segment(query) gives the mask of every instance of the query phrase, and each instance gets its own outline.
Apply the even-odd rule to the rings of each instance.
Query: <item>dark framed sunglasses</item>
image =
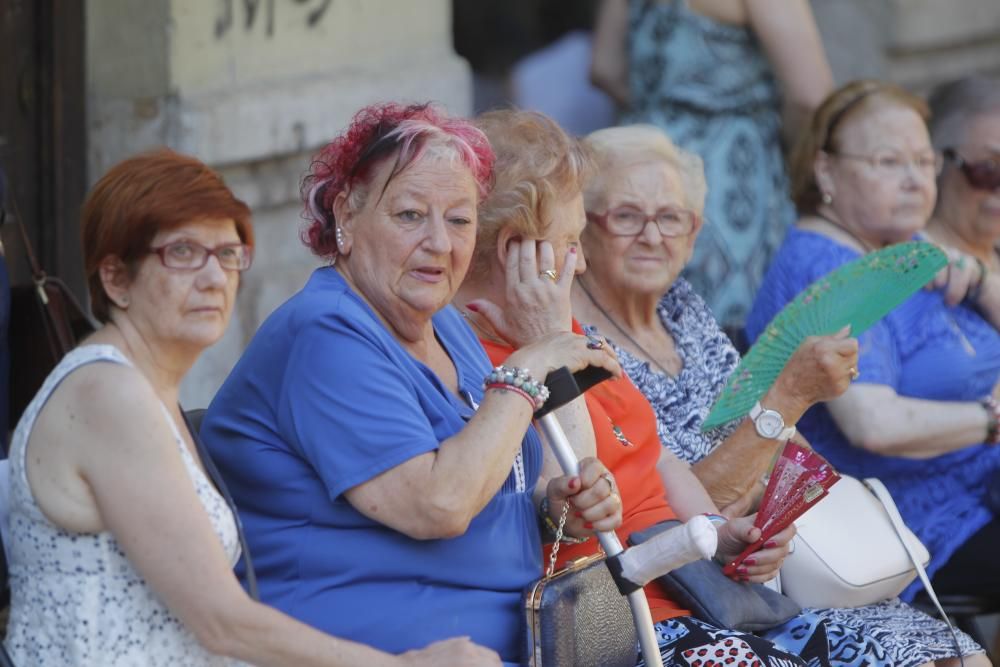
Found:
[[[977,190],[994,191],[1000,189],[1000,161],[993,159],[987,159],[975,162],[966,161],[954,148],[946,148],[943,153],[945,159],[953,163],[963,174],[969,186]]]

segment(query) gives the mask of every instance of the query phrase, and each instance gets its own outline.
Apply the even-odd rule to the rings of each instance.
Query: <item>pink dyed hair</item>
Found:
[[[336,223],[333,212],[333,204],[339,193],[352,191],[355,187],[368,185],[377,165],[394,156],[396,163],[385,185],[397,174],[422,155],[429,144],[443,145],[451,149],[472,174],[477,184],[481,201],[491,189],[495,156],[484,133],[467,120],[448,116],[432,104],[404,105],[393,103],[381,103],[362,108],[355,116],[346,131],[335,138],[314,157],[310,171],[303,180],[301,190],[305,205],[304,216],[308,222],[302,233],[302,240],[317,256],[334,261],[338,252],[335,237]]]

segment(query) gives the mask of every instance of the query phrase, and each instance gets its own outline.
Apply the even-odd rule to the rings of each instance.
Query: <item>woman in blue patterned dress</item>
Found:
[[[592,75],[595,82],[615,97],[625,108],[624,123],[651,123],[660,127],[680,146],[703,157],[709,189],[705,210],[706,225],[684,274],[728,331],[740,330],[764,271],[796,214],[789,198],[781,144],[782,133],[792,138],[800,123],[832,87],[832,78],[807,0],[605,0],[598,19]]]
[[[698,158],[679,151],[659,129],[649,126],[630,126],[599,131],[586,138],[598,158],[599,171],[584,193],[589,222],[581,238],[589,270],[574,283],[573,314],[584,324],[594,325],[615,346],[624,369],[655,409],[662,443],[689,464],[720,507],[730,504],[729,513],[738,513],[772,459],[789,435],[780,433],[794,424],[812,403],[837,397],[848,387],[857,359],[857,344],[843,332],[834,336],[807,340],[760,402],[760,419],[746,419],[702,434],[701,423],[741,358],[703,301],[680,275],[699,231],[705,184]],[[914,667],[936,662],[945,665],[956,652],[946,625],[896,600],[857,609],[814,609],[784,626],[769,631],[765,637],[794,652],[813,626],[824,625],[834,665]],[[966,635],[960,635],[964,655],[981,650]],[[693,212],[697,223],[691,228],[677,224]],[[769,413],[783,422],[781,429],[768,428],[776,421],[761,418]],[[966,657],[966,667],[978,663]]]
[[[862,336],[858,381],[841,397],[807,412],[801,426],[813,443],[837,468],[855,476],[878,476],[891,491],[903,517],[932,553],[928,573],[933,576],[954,558],[977,558],[975,551],[995,549],[995,541],[976,539],[977,534],[996,535],[998,520],[988,501],[988,487],[1000,470],[1000,414],[995,399],[1000,372],[1000,274],[975,257],[949,247],[948,285],[917,293]],[[804,215],[777,255],[748,322],[748,335],[755,337],[778,310],[814,279],[869,251],[911,238],[923,229],[935,204],[937,160],[925,124],[927,105],[892,87],[874,82],[858,82],[838,91],[821,106],[796,158],[796,199]],[[945,235],[958,227],[939,218],[933,232],[940,242],[956,243]],[[950,163],[941,178],[951,180],[958,170]],[[920,587],[911,586],[902,596],[910,599]],[[994,581],[991,566],[981,576]]]

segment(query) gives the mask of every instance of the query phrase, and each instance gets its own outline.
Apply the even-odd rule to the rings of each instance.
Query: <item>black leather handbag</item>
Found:
[[[738,583],[726,576],[717,562],[709,560],[699,560],[680,567],[662,576],[657,579],[669,595],[696,618],[717,627],[748,632],[762,631],[778,626],[799,614],[802,610],[793,600],[761,584]],[[629,544],[639,544],[681,523],[673,520],[659,523],[645,530],[634,533],[629,537]]]

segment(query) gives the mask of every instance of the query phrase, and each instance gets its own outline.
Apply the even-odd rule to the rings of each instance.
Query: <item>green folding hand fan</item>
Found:
[[[859,335],[930,281],[936,273],[947,264],[947,256],[937,247],[927,242],[906,242],[869,253],[836,269],[807,287],[775,316],[732,374],[702,426],[702,430],[710,429],[745,415],[772,385],[790,358],[806,337],[833,334],[850,324],[852,336]]]

